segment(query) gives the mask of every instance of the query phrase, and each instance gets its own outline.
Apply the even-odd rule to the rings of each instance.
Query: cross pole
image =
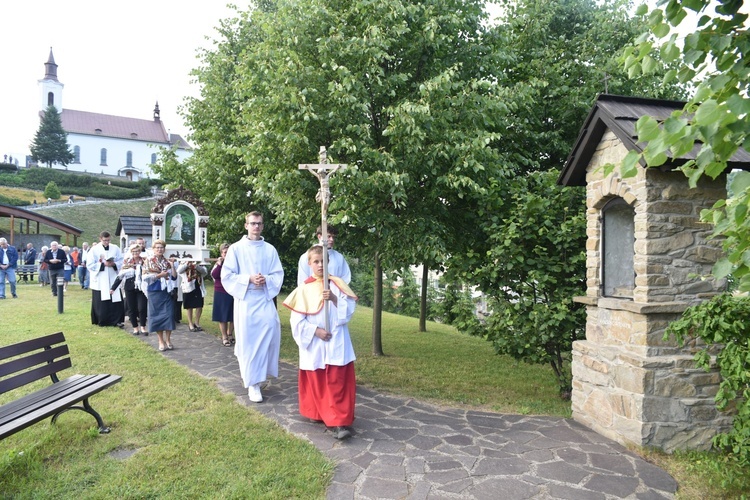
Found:
[[[328,164],[326,146],[321,146],[319,153],[319,164],[298,164],[299,170],[308,170],[318,178],[321,187],[316,196],[316,201],[321,202],[321,230],[323,253],[323,285],[325,291],[329,289],[328,277],[327,218],[327,210],[330,200],[329,176],[338,170],[347,166],[346,164]],[[328,308],[324,307],[324,313],[326,332],[330,332],[328,312]]]

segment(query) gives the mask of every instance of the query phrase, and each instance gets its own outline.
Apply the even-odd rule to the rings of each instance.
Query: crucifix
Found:
[[[319,153],[319,164],[298,164],[300,170],[308,170],[319,179],[320,187],[315,199],[321,203],[321,230],[323,253],[323,284],[324,290],[329,290],[328,275],[328,254],[327,215],[327,210],[330,199],[329,176],[338,170],[347,166],[346,164],[329,164],[327,158],[327,152],[325,146],[321,146]],[[326,306],[324,313],[326,331],[330,332],[328,309]]]

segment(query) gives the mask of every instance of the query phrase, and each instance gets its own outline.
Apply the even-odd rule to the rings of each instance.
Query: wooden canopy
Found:
[[[8,240],[9,244],[15,246],[15,234],[32,234],[31,227],[33,222],[35,229],[34,234],[40,234],[40,223],[65,233],[65,244],[71,246],[77,246],[77,240],[81,235],[82,231],[75,227],[47,216],[41,215],[40,213],[9,205],[0,204],[0,218],[10,218],[10,226]],[[16,233],[16,219],[20,219],[25,222],[25,228],[22,224],[22,230]],[[72,242],[70,241],[72,235]]]

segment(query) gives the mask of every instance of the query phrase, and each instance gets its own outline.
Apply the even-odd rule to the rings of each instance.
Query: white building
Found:
[[[57,66],[51,48],[49,57],[45,65],[45,77],[38,81],[41,93],[40,104],[40,117],[49,106],[53,105],[59,112],[64,130],[67,132],[69,149],[75,156],[74,161],[68,166],[69,170],[126,177],[132,181],[151,176],[151,165],[156,163],[157,155],[160,147],[169,148],[176,146],[177,159],[182,161],[192,155],[192,148],[182,137],[168,132],[160,118],[158,101],[155,106],[152,120],[139,119],[66,109],[63,106],[63,85],[57,78]]]

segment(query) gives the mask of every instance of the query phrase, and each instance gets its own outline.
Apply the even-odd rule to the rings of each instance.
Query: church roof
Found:
[[[642,151],[646,144],[638,143],[634,125],[643,116],[650,116],[659,121],[663,121],[670,116],[673,111],[683,109],[685,102],[637,97],[632,97],[603,94],[598,97],[583,125],[572,151],[569,156],[558,179],[558,184],[569,186],[582,186],[586,184],[586,169],[604,133],[609,128],[628,150]],[[750,154],[740,147],[727,164],[729,169],[736,168],[746,170],[750,167]],[[673,168],[695,158],[701,147],[697,142],[692,151],[677,158],[671,158],[666,167]]]
[[[162,144],[172,144],[175,140],[180,148],[191,148],[179,135],[168,133],[161,121],[132,118],[82,111],[64,109],[60,115],[63,127],[66,132],[70,133],[136,140]]]

